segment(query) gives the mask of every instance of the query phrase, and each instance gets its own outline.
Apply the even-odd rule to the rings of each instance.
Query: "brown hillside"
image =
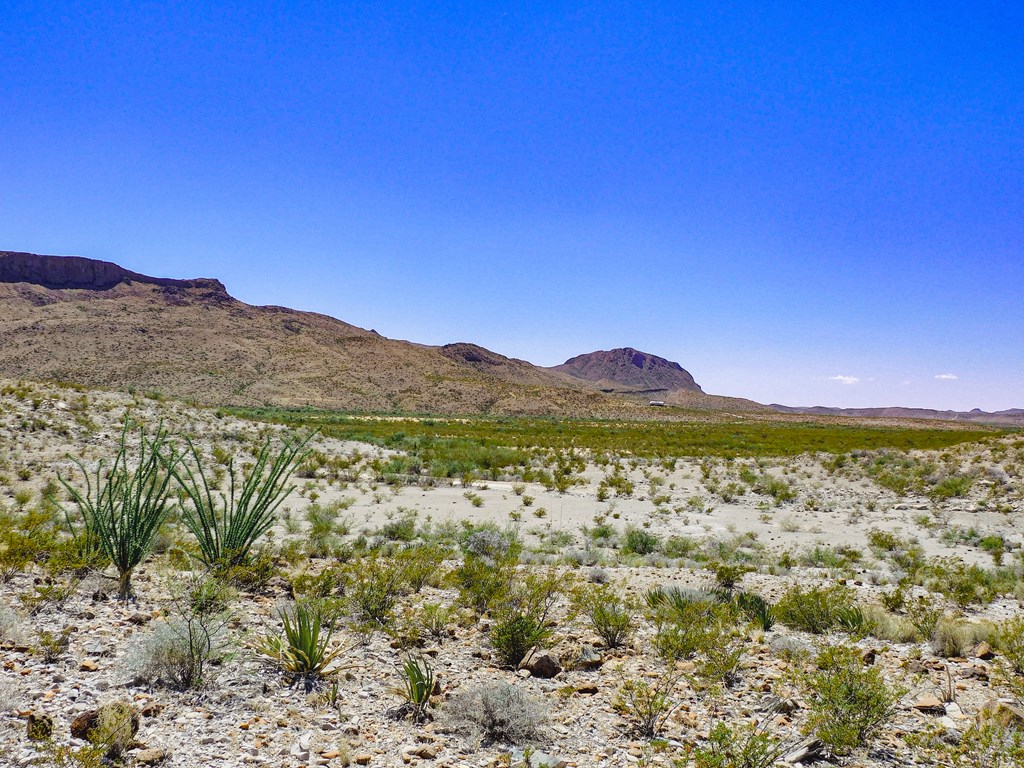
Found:
[[[675,362],[628,347],[604,351],[598,351],[574,357],[553,369],[584,380],[592,382],[604,391],[622,393],[659,395],[679,390],[700,393],[702,388],[696,383],[691,374]]]
[[[0,252],[0,376],[71,381],[107,389],[155,391],[208,404],[311,406],[350,410],[637,417],[655,417],[645,406],[603,394],[587,382],[500,355],[468,343],[434,347],[389,339],[327,316],[272,306],[250,306],[231,297],[217,280],[166,280],[137,275],[105,262]],[[702,395],[692,407],[744,408],[742,402]]]

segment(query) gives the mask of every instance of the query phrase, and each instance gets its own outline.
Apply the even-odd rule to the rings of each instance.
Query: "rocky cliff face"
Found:
[[[180,280],[151,277],[127,270],[113,263],[79,257],[50,256],[19,252],[0,251],[0,283],[29,283],[52,289],[108,290],[124,282],[135,282],[177,289],[198,289],[228,298],[226,290],[220,281],[213,279]]]
[[[631,348],[619,348],[606,351],[598,351],[574,357],[554,369],[572,376],[594,382],[607,391],[647,393],[667,392],[683,390],[702,393],[701,387],[694,381],[692,375],[675,362]]]

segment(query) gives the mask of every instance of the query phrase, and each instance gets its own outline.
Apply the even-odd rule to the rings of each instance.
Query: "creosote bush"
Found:
[[[863,625],[864,621],[863,615],[857,610],[853,591],[842,585],[836,584],[828,587],[812,587],[806,590],[799,586],[791,587],[776,604],[775,611],[780,622],[791,628],[818,634],[826,633],[840,627],[853,630]]]
[[[643,738],[654,738],[661,732],[671,715],[679,707],[679,701],[672,695],[681,678],[677,673],[668,672],[653,681],[629,679],[623,682],[612,706],[630,721],[636,733]]]
[[[899,700],[907,691],[887,684],[879,667],[865,666],[856,649],[843,646],[825,648],[817,656],[815,670],[804,676],[803,682],[812,699],[806,728],[823,741],[832,754],[839,756],[848,754],[858,747],[865,746],[891,717]]]
[[[589,621],[592,627],[609,649],[618,648],[627,642],[635,626],[634,617],[635,605],[621,597],[608,585],[589,585],[577,589],[573,595],[573,604],[574,610],[584,615]]]

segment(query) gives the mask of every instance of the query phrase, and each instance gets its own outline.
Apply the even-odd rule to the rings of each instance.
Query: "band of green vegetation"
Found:
[[[538,452],[576,450],[641,458],[791,456],[812,452],[841,453],[882,448],[932,450],[981,439],[1002,433],[994,428],[959,429],[899,427],[872,427],[808,421],[750,421],[730,420],[685,422],[639,422],[528,418],[369,417],[314,409],[230,409],[235,416],[316,429],[326,436],[375,444],[418,456],[424,466],[439,466],[447,476],[467,471],[489,471],[528,465]]]

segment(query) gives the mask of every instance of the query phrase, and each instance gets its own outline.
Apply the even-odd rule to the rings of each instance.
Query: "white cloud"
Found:
[[[838,375],[829,377],[830,380],[836,381],[842,384],[847,385],[852,385],[857,383],[861,380],[858,377],[845,375]]]
[[[951,373],[942,373],[934,376],[935,379],[940,380],[954,380],[958,379],[958,375]]]

